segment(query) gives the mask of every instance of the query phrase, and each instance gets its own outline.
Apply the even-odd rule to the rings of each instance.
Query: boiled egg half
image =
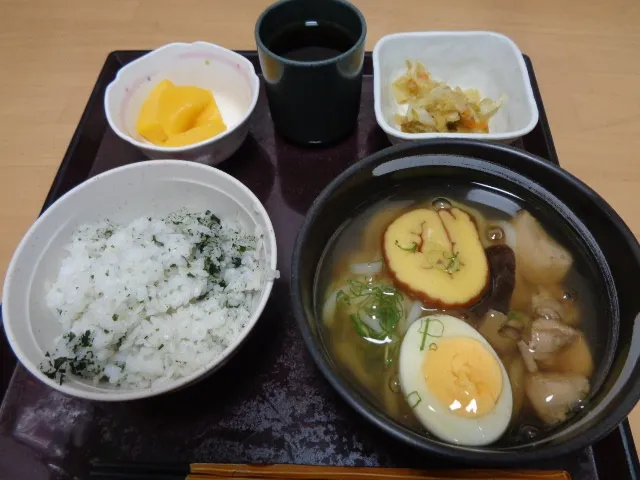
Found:
[[[447,315],[431,315],[419,319],[410,326],[402,342],[399,358],[399,377],[403,395],[416,416],[426,429],[441,439],[460,445],[479,446],[493,443],[504,433],[511,419],[513,404],[512,393],[508,375],[501,361],[489,343],[472,327],[460,319]]]

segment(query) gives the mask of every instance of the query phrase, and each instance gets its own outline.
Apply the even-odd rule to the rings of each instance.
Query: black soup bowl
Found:
[[[330,383],[357,412],[388,434],[424,452],[474,464],[506,465],[540,460],[578,450],[606,436],[628,415],[640,398],[640,296],[637,292],[637,280],[640,276],[640,248],[636,238],[612,208],[589,187],[559,167],[543,159],[511,147],[468,140],[436,140],[396,145],[376,153],[350,167],[331,182],[312,204],[297,238],[292,261],[291,283],[294,312],[305,342],[315,362]],[[414,189],[426,184],[447,186],[460,184],[479,185],[502,191],[519,198],[530,212],[568,239],[572,253],[586,259],[585,263],[595,284],[592,292],[599,332],[597,340],[600,352],[595,372],[591,379],[591,393],[584,408],[560,426],[528,441],[511,444],[502,442],[482,447],[455,445],[406,426],[386,414],[370,396],[337,365],[324,338],[320,310],[321,300],[316,299],[319,265],[332,238],[357,212],[401,188]]]

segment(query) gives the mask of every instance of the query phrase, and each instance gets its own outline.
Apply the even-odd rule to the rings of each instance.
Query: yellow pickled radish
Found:
[[[141,136],[150,142],[156,144],[161,144],[167,140],[167,135],[159,121],[158,114],[159,100],[162,92],[175,86],[171,81],[165,79],[156,85],[148,96],[141,108],[136,127]]]
[[[194,126],[200,126],[209,123],[220,123],[224,127],[222,131],[226,130],[226,126],[222,118],[216,100],[212,95],[212,100],[196,119]]]
[[[166,135],[169,137],[185,132],[194,126],[196,119],[213,99],[211,92],[202,88],[189,86],[177,86],[163,90],[160,95],[158,109],[158,117]]]
[[[178,134],[170,136],[163,145],[167,147],[179,147],[197,143],[217,135],[226,129],[220,118],[220,121],[215,121],[198,126],[196,126],[188,130]]]
[[[156,85],[145,101],[139,115],[137,126],[138,132],[147,140],[157,145],[171,147],[178,147],[200,142],[225,131],[227,127],[223,120],[212,92],[208,90],[192,86],[177,86],[167,79]]]

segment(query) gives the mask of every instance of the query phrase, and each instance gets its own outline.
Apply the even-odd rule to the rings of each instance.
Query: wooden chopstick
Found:
[[[269,465],[216,464],[199,463],[185,464],[104,463],[94,463],[89,477],[96,480],[198,480],[231,479],[238,480],[335,480],[339,479],[358,480],[430,480],[453,479],[528,480],[571,480],[569,473],[562,471],[485,470],[476,469],[462,470],[440,470],[426,471],[414,469],[394,468],[344,467],[279,464]]]
[[[340,479],[359,480],[390,479],[396,480],[457,478],[489,479],[495,480],[502,479],[569,480],[570,476],[566,472],[534,471],[478,470],[449,470],[429,471],[401,468],[340,467],[328,466],[293,465],[284,464],[276,465],[244,465],[222,464],[207,464],[195,463],[190,466],[192,474],[204,474],[219,478],[232,478],[243,477],[255,479],[318,480]]]

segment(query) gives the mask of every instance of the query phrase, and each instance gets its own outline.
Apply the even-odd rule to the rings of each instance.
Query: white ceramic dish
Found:
[[[123,67],[106,90],[104,101],[105,112],[109,125],[120,138],[137,147],[147,156],[152,159],[173,158],[196,161],[212,165],[227,159],[238,149],[247,136],[250,116],[254,109],[259,95],[260,81],[251,62],[235,52],[207,42],[171,43],[155,50]],[[183,147],[161,147],[148,142],[138,134],[135,127],[140,108],[153,87],[163,79],[168,79],[179,85],[198,86],[212,91],[228,129],[219,135],[195,144]]]
[[[40,216],[21,241],[10,263],[5,280],[2,301],[2,315],[8,340],[19,361],[37,378],[51,387],[68,394],[87,399],[106,401],[123,401],[153,396],[183,387],[215,371],[234,353],[253,328],[264,308],[272,288],[273,280],[266,281],[261,292],[254,300],[252,314],[244,330],[219,358],[188,376],[168,382],[159,387],[139,390],[127,390],[95,385],[75,378],[70,378],[60,385],[42,373],[38,367],[61,330],[60,324],[46,306],[45,295],[46,282],[54,280],[57,275],[62,258],[64,245],[69,242],[72,232],[78,225],[106,218],[118,222],[127,222],[141,216],[168,214],[183,207],[198,210],[211,209],[217,216],[239,215],[240,221],[248,226],[259,225],[264,233],[264,248],[265,268],[275,271],[277,254],[275,234],[270,219],[261,203],[246,186],[227,174],[214,168],[196,163],[177,160],[162,160],[155,162],[142,162],[118,168],[92,178],[65,194]]]
[[[522,54],[514,42],[504,35],[491,32],[419,32],[399,33],[385,36],[378,41],[373,51],[375,115],[379,125],[387,134],[392,143],[439,138],[460,138],[512,142],[530,132],[538,122],[538,111]],[[489,133],[426,133],[414,134],[401,132],[394,120],[394,115],[406,112],[406,107],[396,104],[391,89],[391,83],[405,72],[407,60],[419,60],[435,78],[452,86],[479,89],[482,94],[496,100],[505,94],[506,102],[491,120],[489,126]]]

